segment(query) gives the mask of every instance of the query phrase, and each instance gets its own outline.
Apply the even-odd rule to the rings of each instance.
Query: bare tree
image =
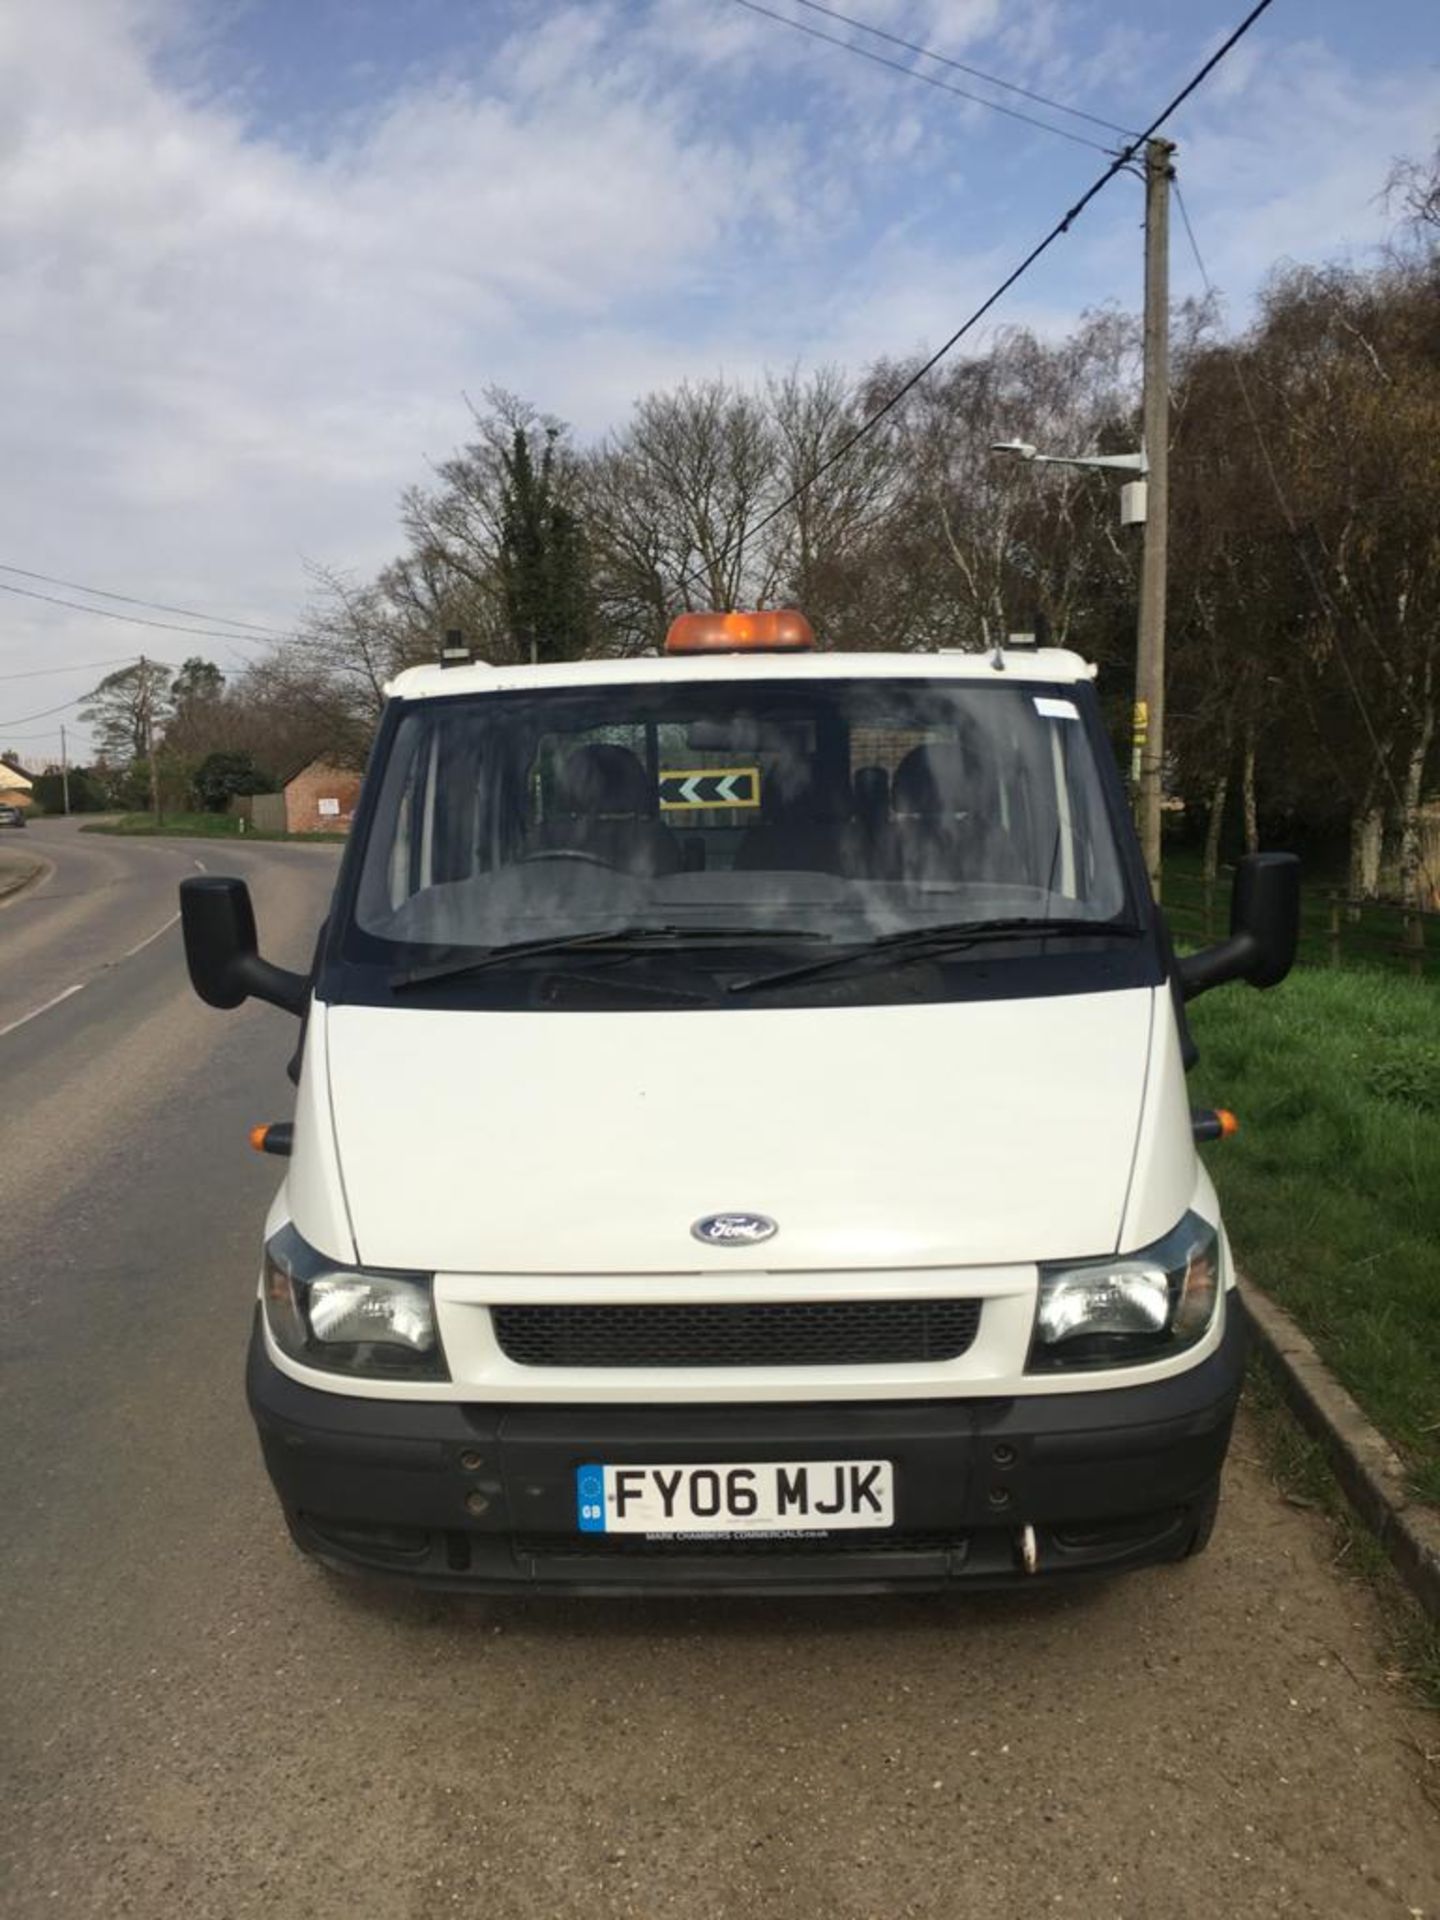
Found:
[[[1114,437],[1133,444],[1136,358],[1134,322],[1118,314],[1088,315],[1075,336],[1059,345],[1045,344],[1021,328],[1001,333],[988,353],[958,363],[923,381],[904,404],[901,443],[911,497],[910,513],[929,525],[933,555],[945,564],[926,641],[980,648],[998,644],[1011,626],[1043,606],[1061,644],[1078,637],[1098,577],[1123,573],[1131,561],[1114,536],[1114,497],[1081,469],[1026,467],[992,454],[992,443],[1017,436],[1054,452],[1103,451]]]
[[[492,388],[471,412],[469,439],[402,500],[403,551],[370,581],[321,571],[303,635],[243,675],[210,717],[246,730],[242,710],[298,717],[353,754],[363,750],[390,677],[458,625],[491,661],[527,657],[516,565],[556,514],[579,556],[584,599],[569,644],[621,654],[658,647],[669,621],[684,608],[799,603],[814,616],[823,643],[851,648],[988,647],[1043,608],[1055,639],[1102,663],[1117,743],[1128,730],[1139,538],[1119,528],[1113,476],[995,459],[991,442],[1018,436],[1053,452],[1118,452],[1138,443],[1139,340],[1135,318],[1106,309],[1055,341],[1014,328],[930,373],[857,440],[859,425],[909,383],[914,363],[779,374],[753,389],[714,379],[644,396],[623,426],[588,450],[529,402]],[[1423,893],[1422,813],[1435,768],[1440,665],[1440,267],[1434,158],[1397,167],[1389,188],[1409,238],[1376,267],[1285,272],[1272,282],[1255,323],[1240,340],[1222,341],[1210,303],[1176,310],[1170,621],[1170,786],[1207,813],[1206,870],[1217,867],[1227,807],[1237,795],[1247,844],[1269,819],[1351,836],[1357,888],[1379,885],[1384,821],[1407,896]],[[517,474],[529,473],[531,514],[517,517]]]
[[[889,423],[855,438],[875,403],[876,381],[857,384],[836,368],[821,368],[805,377],[796,368],[766,381],[765,399],[775,451],[775,486],[780,508],[763,531],[781,593],[807,611],[825,642],[845,649],[902,644],[901,607],[886,589],[885,569],[875,565],[893,528],[893,516],[901,498],[897,438]]]
[[[1440,632],[1440,376],[1440,250],[1365,273],[1354,269],[1298,270],[1278,277],[1267,298],[1264,319],[1280,443],[1298,529],[1321,605],[1317,658],[1337,683],[1345,757],[1364,771],[1350,776],[1356,841],[1374,844],[1374,814],[1389,799],[1398,827],[1400,879],[1406,898],[1421,897],[1421,809],[1435,737]]]
[[[781,573],[776,543],[751,538],[751,530],[778,496],[775,433],[762,400],[719,379],[643,397],[629,426],[604,445],[590,465],[584,513],[590,536],[600,600],[625,626],[656,613],[664,619],[686,608],[767,604],[772,599]]]
[[[1386,183],[1385,200],[1392,210],[1398,210],[1402,220],[1415,236],[1434,244],[1440,241],[1440,139],[1426,160],[1410,159],[1396,161]]]
[[[316,566],[311,569],[315,595],[295,639],[253,664],[245,680],[249,698],[262,704],[281,702],[306,721],[306,737],[322,736],[323,750],[351,764],[362,760],[385,700],[386,683],[406,666],[435,653],[433,638],[424,634],[407,609],[395,603],[382,578],[365,584],[336,571]]]

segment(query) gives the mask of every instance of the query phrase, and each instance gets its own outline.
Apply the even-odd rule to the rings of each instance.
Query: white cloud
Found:
[[[11,79],[0,122],[11,127],[0,243],[16,266],[0,290],[7,451],[6,560],[258,618],[289,618],[303,589],[302,554],[374,566],[393,548],[395,496],[463,431],[462,389],[498,379],[583,413],[589,385],[616,395],[614,375],[577,365],[572,343],[629,310],[663,339],[666,304],[744,218],[763,230],[793,212],[772,174],[736,145],[697,133],[659,87],[594,56],[596,22],[558,14],[515,62],[497,61],[505,90],[484,92],[451,80],[383,102],[375,119],[313,158],[250,134],[236,107],[163,86],[145,59],[138,17],[62,3],[11,21],[2,55]],[[0,632],[0,672],[53,647],[83,658],[110,651],[119,629],[6,600]]]
[[[1431,65],[1361,81],[1323,46],[1301,42],[1282,47],[1272,42],[1259,49],[1233,100],[1200,99],[1181,125],[1180,174],[1207,266],[1243,319],[1247,299],[1274,263],[1363,256],[1390,228],[1381,193],[1388,169],[1397,155],[1426,153],[1440,124],[1440,76]],[[1184,232],[1177,231],[1175,245],[1184,250]]]
[[[299,610],[305,557],[371,569],[394,551],[396,496],[465,433],[462,393],[499,382],[599,434],[648,388],[722,369],[738,379],[801,357],[856,362],[937,342],[1030,244],[1098,163],[715,0],[596,0],[527,7],[489,57],[371,77],[371,111],[274,126],[214,43],[221,17],[172,0],[14,0],[0,15],[0,421],[0,561],[283,625]],[[1361,79],[1323,49],[1271,41],[1183,123],[1182,165],[1212,269],[1242,304],[1274,255],[1372,243],[1384,225],[1373,198],[1392,153],[1424,147],[1438,114],[1436,81],[1422,68]],[[1196,50],[1167,47],[1161,80],[1132,21],[1045,0],[869,0],[867,18],[1091,106],[1161,94]],[[998,316],[1057,330],[1082,307],[1137,292],[1136,198],[1118,185]],[[0,595],[0,673],[143,646],[145,634]],[[0,694],[0,747],[9,716],[54,704],[65,684],[49,699]],[[155,649],[179,658],[184,640],[156,633]]]

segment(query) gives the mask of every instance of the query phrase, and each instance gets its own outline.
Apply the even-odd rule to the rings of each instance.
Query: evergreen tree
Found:
[[[256,765],[252,753],[242,750],[218,750],[208,754],[195,771],[191,780],[194,798],[203,811],[221,813],[229,809],[231,798],[275,791],[276,781]]]
[[[108,761],[123,763],[144,760],[173,710],[172,671],[164,665],[143,658],[106,676],[88,696],[78,715],[80,722],[92,730],[100,755]]]
[[[510,449],[501,456],[504,470],[499,571],[507,622],[523,653],[541,661],[570,659],[584,655],[591,637],[591,599],[587,545],[579,519],[560,497],[555,455],[556,429],[549,427],[537,470],[528,433],[516,427]]]

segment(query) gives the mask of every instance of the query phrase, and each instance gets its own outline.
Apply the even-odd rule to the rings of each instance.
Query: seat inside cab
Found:
[[[660,727],[644,752],[611,740],[556,741],[541,819],[526,834],[526,858],[575,858],[648,878],[684,871],[805,872],[844,878],[925,882],[963,874],[1003,879],[1023,865],[1010,825],[1018,796],[1003,796],[995,759],[973,740],[924,738],[902,732],[853,738],[838,729],[826,740],[804,727],[768,727],[740,751],[733,740],[709,740],[706,728]]]
[[[654,788],[639,757],[626,746],[591,741],[571,748],[559,766],[553,793],[553,812],[531,835],[531,855],[570,855],[632,873],[662,875],[680,870],[682,853],[673,835],[657,820]]]
[[[825,777],[815,765],[795,762],[778,767],[764,783],[761,822],[743,832],[734,858],[737,871],[810,871],[845,875],[855,872],[860,863],[861,846],[854,819],[853,797],[838,780]]]

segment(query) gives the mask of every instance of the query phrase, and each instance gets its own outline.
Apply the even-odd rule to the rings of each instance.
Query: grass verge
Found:
[[[1195,1004],[1191,1017],[1202,1060],[1190,1078],[1195,1101],[1233,1107],[1241,1118],[1241,1133],[1208,1157],[1241,1264],[1304,1327],[1327,1362],[1406,1461],[1414,1493],[1440,1507],[1440,1017],[1440,987],[1375,971],[1299,971],[1270,994],[1230,986]]]
[[[244,840],[340,843],[347,837],[341,833],[315,833],[293,834],[256,831],[247,825],[242,835],[239,816],[204,813],[183,812],[163,815],[158,821],[149,813],[126,814],[85,825],[80,830],[84,832],[125,836],[201,837]]]

